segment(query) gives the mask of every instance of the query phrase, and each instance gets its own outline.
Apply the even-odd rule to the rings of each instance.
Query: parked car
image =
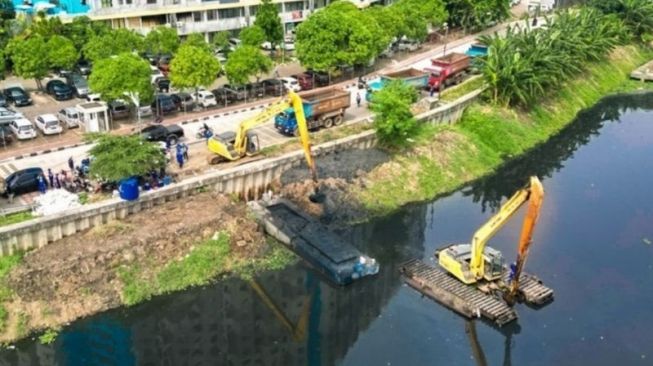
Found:
[[[78,98],[84,98],[89,94],[90,90],[88,86],[86,79],[84,79],[82,75],[78,73],[71,73],[66,75],[66,82],[73,90],[74,95]]]
[[[9,87],[4,90],[4,94],[7,101],[13,103],[16,107],[32,105],[32,101],[29,95],[22,86],[16,85],[18,86],[13,86]]]
[[[65,125],[69,128],[79,127],[80,121],[80,116],[78,110],[74,107],[68,107],[62,109],[58,112],[57,116],[60,122]]]
[[[228,40],[229,44],[229,48],[232,52],[233,51],[241,45],[241,40],[237,38],[231,38]]]
[[[52,96],[56,100],[65,100],[72,99],[73,95],[73,91],[71,87],[66,84],[61,80],[57,79],[47,81],[46,88],[46,92]]]
[[[175,145],[184,135],[184,131],[180,126],[176,125],[171,125],[167,126],[161,125],[153,125],[146,127],[140,131],[140,135],[147,141],[159,141],[168,142],[172,145]]]
[[[153,66],[157,65],[159,57],[155,53],[147,51],[142,53],[141,52],[141,57],[145,59]]]
[[[0,94],[0,107],[7,107],[8,105],[7,98],[2,94]]]
[[[97,102],[101,101],[101,94],[99,93],[91,93],[86,95],[85,100],[89,102]]]
[[[161,55],[158,61],[157,65],[164,75],[167,76],[170,69],[170,64],[172,57],[172,55],[168,54],[163,54],[165,55]]]
[[[245,86],[249,97],[252,98],[261,98],[265,96],[265,88],[263,84],[262,83],[258,83],[254,82],[256,83],[250,83]]]
[[[283,78],[279,78],[279,79],[282,83],[285,89],[294,91],[295,92],[299,92],[301,89],[301,87],[296,79],[292,77],[281,77]]]
[[[295,49],[295,45],[293,41],[289,41],[287,40],[283,42],[283,47],[285,51],[294,51]]]
[[[177,110],[177,106],[175,104],[173,100],[169,95],[163,94],[157,94],[154,99],[151,105],[151,108],[154,114],[158,116],[160,115],[164,115],[168,114]]]
[[[2,146],[6,146],[13,142],[14,136],[13,132],[12,132],[8,126],[0,126],[0,145]]]
[[[396,47],[398,51],[409,52],[413,52],[418,50],[422,48],[422,44],[419,42],[413,40],[403,39],[402,39],[398,42]]]
[[[189,93],[181,92],[180,93],[172,94],[170,96],[177,109],[181,111],[190,111],[194,109],[195,103],[192,97]]]
[[[227,105],[236,102],[237,98],[236,94],[232,91],[223,87],[219,88],[217,88],[211,91],[214,95],[216,98],[216,103],[222,105]]]
[[[0,125],[6,125],[10,123],[12,121],[18,118],[22,118],[23,114],[4,107],[0,107]]]
[[[138,108],[138,113],[139,113],[141,117],[145,117],[150,116],[153,114],[153,109],[152,111],[151,105],[140,105]]]
[[[35,117],[35,123],[36,127],[45,135],[61,134],[63,131],[58,119],[54,114],[45,114]]]
[[[212,92],[205,90],[200,90],[196,92],[191,94],[191,95],[197,104],[205,108],[207,108],[211,106],[215,106],[217,105],[217,101],[215,96]]]
[[[169,92],[171,83],[169,79],[167,77],[161,76],[162,77],[157,77],[154,83],[154,84],[159,92],[165,93]]]
[[[239,86],[235,85],[225,84],[223,87],[228,90],[232,92],[236,96],[236,100],[241,101],[246,99],[248,95],[247,90],[245,86]]]
[[[9,175],[5,180],[5,190],[3,193],[4,196],[11,195],[18,195],[33,192],[38,190],[38,176],[44,176],[43,170],[40,168],[29,168],[17,171]]]
[[[264,50],[270,51],[274,48],[272,48],[272,43],[268,41],[264,42],[263,42],[260,47]]]
[[[162,72],[158,68],[154,66],[150,66],[151,70],[151,83],[154,84],[156,83],[157,78],[161,77],[165,77]]]
[[[27,119],[21,116],[21,117],[14,120],[9,123],[9,128],[18,140],[24,140],[36,138],[37,134],[35,129],[31,122]]]
[[[283,92],[283,84],[280,80],[276,79],[266,79],[260,82],[263,86],[267,95],[276,96],[280,96]]]
[[[121,100],[116,100],[108,103],[109,110],[110,116],[111,114],[112,119],[118,119],[125,118],[129,117],[130,112],[127,103]]]
[[[319,87],[324,86],[328,86],[330,82],[330,77],[328,73],[320,71],[308,70],[303,73],[313,78],[314,86]]]
[[[310,90],[314,88],[314,84],[313,79],[310,75],[302,73],[302,74],[293,75],[293,76],[298,82],[301,88],[301,90]]]
[[[75,71],[84,76],[88,76],[91,72],[92,66],[90,62],[86,60],[79,60],[75,66]]]

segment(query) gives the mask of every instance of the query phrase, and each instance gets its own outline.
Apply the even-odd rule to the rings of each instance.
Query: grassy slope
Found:
[[[630,46],[617,49],[606,61],[591,65],[585,74],[570,82],[545,101],[527,112],[505,109],[479,104],[470,107],[459,124],[427,129],[411,149],[395,155],[390,163],[377,168],[368,178],[370,184],[358,192],[361,201],[372,214],[381,215],[393,210],[409,202],[427,200],[449,192],[474,179],[490,173],[507,160],[543,142],[574,120],[577,112],[592,105],[609,93],[632,91],[642,87],[641,83],[628,80],[627,76],[634,68],[653,58],[653,51]]]

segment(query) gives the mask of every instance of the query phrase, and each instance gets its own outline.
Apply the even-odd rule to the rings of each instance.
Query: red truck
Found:
[[[452,53],[441,57],[435,58],[431,60],[432,66],[423,69],[430,74],[428,85],[436,90],[440,91],[450,85],[460,83],[470,68],[470,58],[468,55],[459,53]]]

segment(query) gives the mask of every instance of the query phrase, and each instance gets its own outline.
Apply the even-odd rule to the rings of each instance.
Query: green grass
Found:
[[[610,60],[590,65],[586,73],[569,82],[540,104],[529,111],[506,109],[480,103],[470,106],[457,125],[426,129],[411,150],[394,153],[392,160],[393,168],[371,176],[371,184],[358,192],[359,199],[372,215],[385,215],[407,203],[431,199],[450,192],[470,181],[491,173],[505,162],[526,152],[538,144],[544,142],[574,120],[578,112],[593,105],[606,95],[613,93],[630,92],[641,89],[653,90],[653,83],[645,84],[627,79],[630,72],[653,57],[653,50],[630,46],[619,49]]]
[[[294,254],[280,244],[273,240],[269,242],[269,251],[262,258],[235,259],[231,256],[229,235],[221,231],[216,239],[210,239],[200,243],[187,255],[183,259],[169,263],[161,268],[154,268],[146,274],[143,267],[136,265],[129,267],[124,266],[118,269],[117,274],[123,285],[122,294],[122,300],[125,305],[130,306],[149,300],[154,296],[181,290],[195,286],[200,286],[209,284],[222,274],[231,273],[246,278],[251,278],[258,271],[282,269],[297,259]]]
[[[0,226],[5,226],[25,221],[32,219],[34,217],[30,211],[24,211],[22,212],[21,212],[0,216]]]
[[[471,78],[467,80],[459,85],[444,90],[440,95],[439,100],[446,102],[450,102],[454,101],[459,98],[476,90],[481,89],[485,84],[483,77],[480,75]]]
[[[6,281],[6,277],[12,269],[20,263],[22,259],[23,255],[22,253],[12,255],[8,256],[0,257],[0,332],[4,331],[6,327],[6,322],[8,315],[6,308],[4,306],[4,302],[10,299],[12,294],[11,288],[7,285]]]
[[[59,333],[60,332],[56,329],[47,329],[44,333],[40,335],[38,339],[41,344],[47,345],[53,343],[56,339]]]

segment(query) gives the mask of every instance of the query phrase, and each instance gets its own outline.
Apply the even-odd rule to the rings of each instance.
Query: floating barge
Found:
[[[514,308],[505,303],[501,297],[492,291],[493,283],[487,283],[481,286],[467,285],[440,269],[427,264],[419,260],[415,259],[400,265],[400,271],[403,275],[406,283],[424,295],[429,297],[450,309],[468,318],[484,318],[500,327],[517,319],[518,316]],[[523,272],[520,278],[520,290],[523,296],[523,300],[528,306],[539,307],[545,305],[553,300],[553,290],[543,285],[541,281],[534,276]]]
[[[316,270],[337,285],[346,285],[362,277],[378,273],[378,265],[375,260],[365,255],[349,243],[336,234],[328,230],[316,220],[303,212],[286,200],[276,199],[268,202],[258,201],[248,203],[257,219],[264,227],[267,234],[278,240],[306,261]]]

